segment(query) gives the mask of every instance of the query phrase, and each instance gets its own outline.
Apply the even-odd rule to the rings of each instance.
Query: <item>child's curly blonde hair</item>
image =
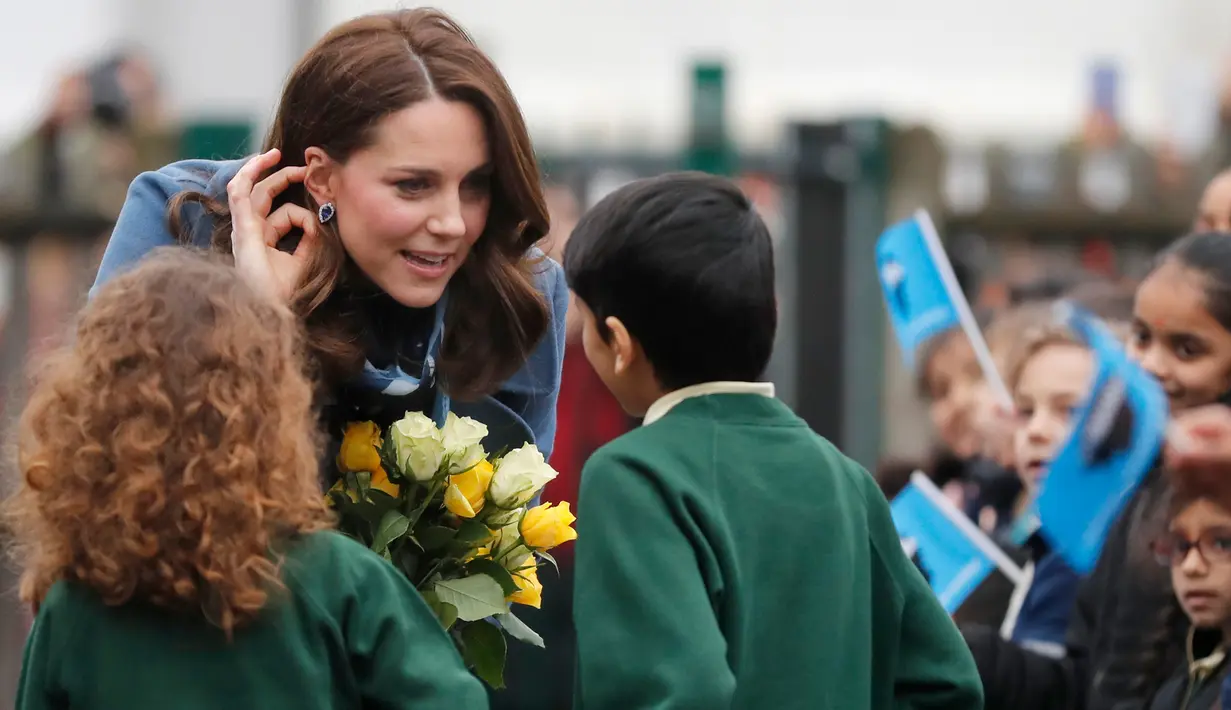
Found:
[[[197,609],[228,633],[257,614],[280,583],[279,543],[294,535],[329,527],[330,517],[319,488],[317,427],[312,405],[312,387],[304,372],[298,325],[290,311],[262,298],[222,259],[179,248],[159,252],[103,287],[80,315],[74,342],[53,359],[38,379],[20,422],[18,462],[23,483],[6,508],[23,572],[20,596],[37,608],[53,584],[62,579],[88,586],[112,606],[139,599],[168,608]]]

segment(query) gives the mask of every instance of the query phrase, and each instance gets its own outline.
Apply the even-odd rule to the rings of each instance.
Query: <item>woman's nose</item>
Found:
[[[459,195],[442,192],[441,198],[438,202],[435,213],[427,221],[427,229],[434,235],[445,238],[459,238],[465,235],[466,227],[461,208],[461,200]]]

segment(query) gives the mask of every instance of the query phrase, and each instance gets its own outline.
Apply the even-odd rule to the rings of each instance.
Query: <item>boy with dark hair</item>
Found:
[[[688,172],[636,181],[612,193],[582,218],[565,249],[565,269],[583,319],[583,343],[588,360],[625,409],[646,423],[598,450],[583,468],[574,614],[578,640],[577,708],[942,708],[956,710],[983,708],[981,688],[974,664],[955,627],[903,551],[884,498],[872,478],[774,398],[772,384],[758,382],[770,357],[777,319],[772,246],[767,229],[744,195],[731,182]]]

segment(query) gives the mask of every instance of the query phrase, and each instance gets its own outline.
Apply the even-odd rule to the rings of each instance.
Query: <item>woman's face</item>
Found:
[[[1154,271],[1138,288],[1135,299],[1133,327],[1127,346],[1128,354],[1158,379],[1169,398],[1172,411],[1176,412],[1216,401],[1231,385],[1231,335],[1207,310],[1204,290],[1205,276],[1173,262],[1167,262]]]
[[[485,123],[479,112],[468,103],[431,98],[387,116],[377,126],[372,144],[352,154],[348,160],[329,173],[328,186],[336,211],[337,232],[349,256],[374,284],[406,307],[425,308],[435,304],[485,228],[490,207],[493,171]]]

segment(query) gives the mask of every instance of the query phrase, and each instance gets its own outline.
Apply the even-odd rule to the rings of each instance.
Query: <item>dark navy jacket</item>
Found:
[[[1066,634],[1081,578],[1059,555],[1052,551],[1037,533],[1027,541],[1026,546],[1030,550],[1033,570],[1027,591],[1019,609],[1011,637],[1012,641],[1022,647],[1053,658],[1063,657]]]

